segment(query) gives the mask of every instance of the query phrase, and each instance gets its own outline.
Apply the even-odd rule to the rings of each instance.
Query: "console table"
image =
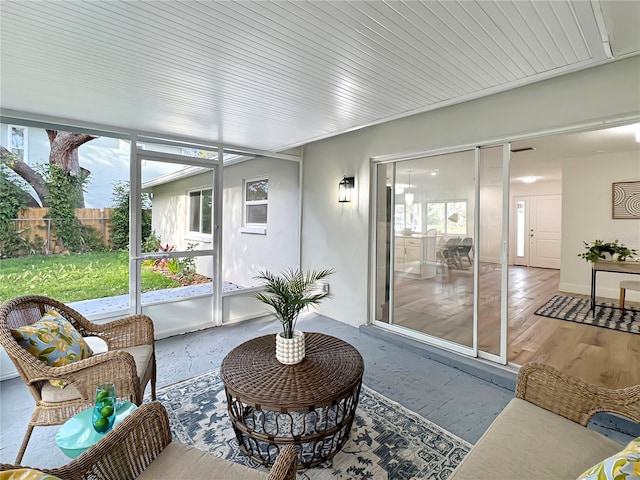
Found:
[[[358,401],[364,369],[363,359],[355,348],[342,340],[325,334],[305,332],[306,358],[298,365],[283,365],[275,358],[275,335],[266,335],[247,341],[231,351],[222,362],[220,373],[226,392],[228,411],[239,445],[244,453],[266,466],[271,465],[284,445],[291,444],[298,446],[299,462],[305,468],[320,464],[335,455],[348,439]]]
[[[640,262],[632,261],[619,261],[615,260],[613,261],[597,261],[592,263],[591,292],[591,307],[592,315],[595,316],[596,298],[596,275],[598,271],[629,274],[636,274],[640,275]]]

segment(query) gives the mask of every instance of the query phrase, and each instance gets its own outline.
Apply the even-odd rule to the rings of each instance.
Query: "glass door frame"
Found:
[[[130,188],[131,192],[130,201],[130,242],[129,285],[130,307],[131,314],[142,314],[141,292],[142,288],[141,267],[142,261],[147,259],[168,258],[188,258],[210,256],[212,260],[213,274],[212,316],[211,320],[212,326],[222,325],[222,275],[221,254],[223,183],[223,161],[224,149],[220,146],[216,146],[211,150],[217,150],[217,159],[206,159],[137,148],[138,136],[131,137]],[[157,253],[142,253],[141,248],[142,225],[141,216],[142,160],[191,166],[203,167],[211,170],[213,193],[212,232],[212,249],[207,249],[190,251],[186,250]],[[175,143],[176,145],[192,147],[188,145]],[[145,142],[154,140],[144,137]],[[200,148],[196,144],[192,148]]]
[[[509,175],[510,143],[500,143],[500,144],[460,147],[397,155],[389,155],[370,158],[370,232],[371,238],[370,247],[369,324],[413,338],[431,345],[453,351],[467,356],[485,359],[503,365],[507,365],[508,305],[509,215]],[[477,293],[479,289],[479,256],[474,251],[473,262],[473,281],[474,289],[473,312],[473,332],[472,346],[469,347],[405,328],[393,325],[394,299],[394,282],[390,281],[389,290],[388,323],[376,320],[376,295],[377,249],[377,207],[379,201],[387,201],[378,197],[378,166],[382,164],[395,164],[400,161],[431,157],[474,150],[475,196],[474,223],[474,237],[479,240],[480,190],[480,148],[502,146],[502,164],[503,168],[502,189],[503,194],[502,209],[502,229],[500,263],[501,272],[500,331],[500,353],[496,355],[478,349],[478,321],[479,301]],[[390,270],[389,278],[393,279],[395,242],[393,221],[390,226],[390,253],[387,265]],[[394,219],[395,201],[394,189],[391,196],[391,214]],[[395,185],[396,170],[394,165],[391,184]]]

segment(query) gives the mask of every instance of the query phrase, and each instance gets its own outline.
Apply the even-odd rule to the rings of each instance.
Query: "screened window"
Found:
[[[205,234],[212,234],[212,189],[206,189],[202,190],[189,192],[189,231]]]
[[[268,178],[256,180],[249,180],[245,181],[245,225],[250,226],[266,226],[268,214]]]
[[[427,229],[435,229],[445,234],[456,235],[467,235],[467,200],[457,200],[451,201],[431,202],[426,204]]]

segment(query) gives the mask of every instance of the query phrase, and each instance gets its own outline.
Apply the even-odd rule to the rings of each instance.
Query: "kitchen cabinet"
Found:
[[[435,245],[436,238],[432,236],[418,235],[399,235],[395,237],[395,271],[419,278],[430,278],[435,276],[436,270]]]

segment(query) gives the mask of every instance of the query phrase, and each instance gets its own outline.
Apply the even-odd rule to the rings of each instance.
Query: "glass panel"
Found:
[[[502,287],[501,255],[503,208],[503,155],[501,147],[481,148],[480,153],[480,172],[479,176],[480,200],[479,211],[480,225],[480,236],[477,248],[477,254],[479,258],[478,321],[478,349],[496,355],[500,355],[500,334]]]
[[[250,181],[246,182],[246,201],[260,201],[268,199],[268,180],[264,179],[266,180]]]
[[[453,235],[460,235],[467,236],[467,201],[456,201],[454,202],[447,202],[447,233]]]
[[[151,139],[146,139],[140,136],[137,145],[138,149],[154,152],[167,153],[176,155],[201,159],[217,159],[217,150],[212,147],[203,146],[199,147],[194,147],[190,145],[181,144],[173,141],[163,141],[155,138]],[[185,166],[181,166],[181,168],[192,168]]]
[[[392,164],[377,165],[376,202],[376,237],[375,254],[376,258],[375,281],[375,305],[374,318],[378,321],[389,323],[389,314],[391,255],[391,245],[392,225],[391,216],[392,208],[393,168]],[[404,205],[396,205],[395,229],[398,233],[404,224]]]
[[[516,214],[517,218],[516,225],[516,255],[519,257],[524,257],[525,253],[525,202],[521,200],[517,202],[517,210]]]
[[[257,205],[247,205],[246,210],[247,224],[267,224],[267,204],[259,204]]]
[[[466,152],[403,161],[396,164],[395,189],[395,202],[398,207],[404,205],[406,215],[401,229],[396,229],[394,254],[393,297],[393,324],[468,347],[473,347],[473,306],[474,294],[472,261],[473,257],[473,240],[466,232],[472,230],[473,211],[475,196],[474,178],[475,164],[474,152]],[[406,194],[396,194],[402,190],[406,191],[410,188],[413,197],[411,204],[406,204]],[[383,254],[378,246],[378,266]],[[462,242],[467,237],[471,245],[463,246]],[[400,218],[396,214],[396,227]]]
[[[434,229],[440,232],[445,232],[445,218],[446,220],[445,212],[446,204],[443,202],[436,203],[426,203],[427,217],[427,229]]]
[[[189,230],[195,232],[200,232],[200,204],[201,196],[200,192],[189,192],[189,198],[190,202],[189,203],[190,217]]]
[[[71,305],[85,315],[114,311],[111,300],[122,295],[127,308],[129,283],[128,262],[129,226],[129,167],[130,145],[128,141],[104,136],[90,138],[79,148],[66,150],[72,154],[77,154],[78,161],[77,170],[71,164],[67,170],[49,168],[56,162],[51,157],[52,146],[63,148],[71,134],[84,135],[56,130],[49,137],[46,130],[41,128],[2,124],[0,128],[0,144],[16,155],[14,161],[28,163],[35,171],[35,176],[44,183],[44,192],[38,192],[26,181],[10,168],[11,162],[0,164],[0,202],[5,214],[0,222],[0,303],[18,296],[37,294],[48,296]],[[46,195],[52,208],[42,208]]]
[[[213,208],[212,189],[202,191],[202,233],[211,234],[212,232],[212,218]]]

